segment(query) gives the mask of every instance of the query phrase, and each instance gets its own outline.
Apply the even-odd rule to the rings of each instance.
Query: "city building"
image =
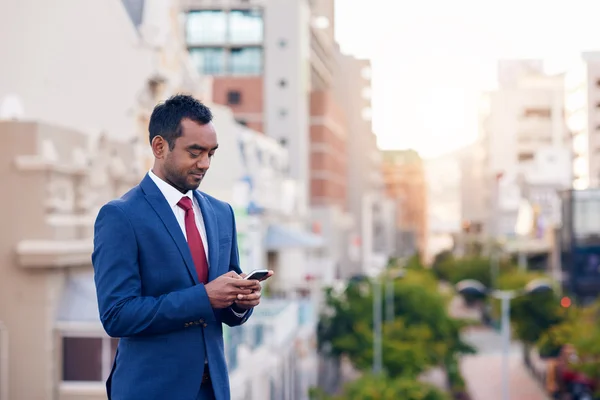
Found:
[[[418,153],[413,150],[384,150],[383,155],[383,173],[387,195],[395,201],[397,210],[396,219],[396,226],[398,233],[398,246],[404,256],[409,256],[417,252],[424,258],[427,249],[428,215],[428,188],[426,180],[425,165]]]
[[[572,186],[576,189],[597,188],[600,184],[600,141],[597,136],[600,131],[600,52],[589,52],[582,54],[580,59],[566,73],[564,84],[564,106],[567,126],[572,136],[572,148],[573,158],[572,162],[573,180]]]
[[[484,155],[482,168],[485,172],[485,182],[490,201],[486,206],[488,215],[484,224],[487,232],[492,236],[515,237],[515,226],[525,184],[542,180],[557,188],[566,188],[570,186],[569,149],[570,137],[566,128],[563,110],[564,84],[562,75],[549,76],[537,71],[532,72],[525,68],[522,76],[514,77],[514,82],[505,88],[501,86],[488,94],[489,106],[482,108],[484,122],[480,140]],[[546,196],[557,196],[550,190]]]
[[[306,215],[309,203],[309,149],[310,43],[311,15],[309,5],[304,2],[287,2],[279,0],[261,0],[247,1],[219,0],[208,3],[200,0],[184,0],[181,5],[185,16],[185,31],[187,47],[196,68],[203,75],[212,76],[213,82],[212,98],[215,103],[230,106],[238,122],[273,138],[292,150],[289,168],[290,176],[298,181],[301,189],[298,194],[304,197],[302,215]]]
[[[212,99],[215,103],[226,105],[232,109],[235,119],[241,124],[265,134],[289,150],[287,168],[288,176],[296,181],[300,208],[294,213],[300,225],[304,224],[323,237],[325,246],[320,253],[320,265],[312,278],[330,282],[337,274],[342,256],[346,248],[344,239],[351,222],[346,205],[346,149],[347,131],[345,118],[333,92],[333,79],[336,70],[333,31],[333,0],[289,2],[280,0],[247,1],[219,0],[208,3],[200,0],[184,0],[181,7],[186,16],[185,25],[187,47],[197,70],[213,79]]]
[[[491,201],[490,194],[489,174],[483,169],[485,158],[485,153],[482,146],[481,137],[478,137],[475,142],[465,148],[459,159],[460,189],[460,231],[456,236],[455,243],[455,253],[462,255],[475,253],[479,250],[483,250],[483,246],[488,242],[488,238],[486,228],[490,228],[486,224],[489,217],[488,205]],[[479,132],[483,132],[486,118],[480,118]],[[483,107],[490,104],[485,101],[488,97],[484,94],[480,103]],[[480,113],[480,116],[486,116],[488,113]]]
[[[461,188],[461,162],[464,154],[471,149],[462,148],[434,158],[424,160],[425,176],[427,187],[427,237],[424,258],[426,262],[432,261],[436,254],[442,251],[454,249],[456,236],[461,232],[462,223],[461,218],[462,193]]]
[[[352,161],[347,163],[347,205],[349,213],[354,217],[350,229],[344,240],[345,248],[349,249],[342,260],[345,266],[341,271],[341,277],[346,278],[359,274],[364,274],[377,270],[386,264],[388,259],[395,251],[395,233],[394,216],[396,211],[393,203],[386,196],[381,167],[382,157],[372,128],[371,113],[371,77],[372,73],[370,61],[341,53],[338,48],[336,55],[337,72],[334,78],[334,87],[338,102],[345,116],[347,131],[346,147],[347,159]]]
[[[186,93],[191,94],[207,103],[212,103],[212,82],[209,77],[200,76],[185,47],[185,40],[181,27],[179,0],[121,0],[139,39],[138,46],[149,50],[152,69],[143,88],[137,97],[134,111],[137,121],[137,126],[134,142],[138,153],[142,159],[145,171],[150,169],[153,162],[153,155],[148,144],[148,125],[151,114],[155,105],[172,95],[180,93]]]
[[[139,181],[132,147],[104,137],[94,138],[87,134],[59,126],[39,122],[0,121],[0,133],[6,140],[6,155],[0,165],[0,176],[7,185],[21,185],[27,187],[28,195],[23,197],[18,191],[4,197],[4,206],[0,212],[9,229],[1,230],[0,261],[0,319],[2,323],[0,377],[6,399],[89,400],[106,399],[105,381],[110,371],[117,341],[108,337],[100,324],[91,264],[93,225],[99,207],[107,201],[122,194]]]
[[[87,4],[73,0],[57,0],[50,9],[34,13],[30,10],[39,8],[41,3],[36,0],[8,0],[0,3],[0,25],[5,38],[15,38],[0,41],[0,51],[3,56],[2,71],[0,78],[0,116],[10,118],[14,113],[21,119],[64,125],[67,120],[69,127],[88,134],[98,136],[103,132],[116,138],[126,141],[134,138],[138,129],[137,100],[145,90],[155,71],[151,49],[140,45],[140,39],[120,1],[114,0],[91,4]],[[61,29],[49,29],[50,20],[53,26]]]
[[[558,192],[571,187],[573,178],[571,171],[571,136],[566,125],[564,105],[565,84],[563,75],[548,75],[544,73],[542,62],[534,60],[507,60],[499,62],[498,75],[499,89],[483,93],[479,105],[479,137],[461,157],[461,232],[457,238],[457,252],[462,253],[477,249],[487,251],[501,243],[505,252],[519,255],[520,266],[526,267],[528,258],[547,259],[551,252],[553,231],[560,222],[560,204]]]
[[[322,239],[287,218],[302,208],[296,181],[287,177],[288,155],[281,143],[237,123],[230,108],[210,103],[206,83],[189,61],[185,47],[178,50],[177,39],[179,7],[178,2],[114,0],[92,5],[69,0],[54,2],[51,12],[35,18],[25,10],[39,8],[39,1],[8,1],[0,4],[0,19],[5,33],[24,39],[19,44],[3,41],[0,46],[7,58],[0,81],[0,133],[8,139],[5,159],[0,166],[0,174],[6,183],[19,182],[35,192],[25,200],[8,196],[3,220],[15,228],[1,232],[0,325],[0,399],[97,400],[106,399],[105,381],[110,371],[117,341],[108,337],[99,322],[91,263],[93,224],[99,207],[137,184],[148,168],[147,120],[155,103],[178,91],[194,93],[211,107],[222,144],[204,189],[235,204],[240,224],[240,247],[246,270],[258,265],[275,268],[280,279],[266,289],[275,292],[297,292],[298,299],[264,300],[265,309],[242,334],[227,331],[228,360],[232,374],[232,395],[246,399],[279,398],[300,399],[314,383],[315,330],[316,318],[313,302],[300,297],[312,288],[302,275],[311,273],[310,252],[322,246]],[[285,381],[280,383],[281,375],[273,375],[274,386],[265,393],[257,383],[254,398],[244,391],[257,378],[253,362],[240,363],[250,350],[252,360],[270,352],[277,372],[285,371]],[[232,338],[241,336],[246,343],[262,331],[266,342],[249,350]],[[266,234],[253,236],[253,217],[259,217],[258,229]],[[45,32],[49,20],[63,28]],[[295,261],[305,268],[277,268]],[[269,333],[283,322],[287,331]],[[10,223],[18,215],[19,223]],[[47,54],[61,54],[60,59]]]
[[[309,400],[309,388],[317,386],[318,362],[316,344],[317,313],[311,300],[279,300],[265,299],[246,324],[240,327],[230,328],[225,331],[226,337],[225,346],[230,375],[232,400],[261,400],[266,399],[299,400]]]

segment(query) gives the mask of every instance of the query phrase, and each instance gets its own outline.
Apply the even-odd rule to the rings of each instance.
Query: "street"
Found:
[[[502,361],[502,343],[500,335],[492,329],[484,327],[474,327],[465,332],[464,338],[478,349],[478,353],[471,356],[465,356],[461,362],[461,367],[469,392],[474,400],[502,400],[502,377],[501,373]],[[542,387],[531,375],[522,362],[521,346],[517,343],[512,343],[510,357],[510,400],[549,400]]]
[[[478,350],[477,354],[463,357],[461,361],[461,369],[469,392],[474,400],[502,400],[502,339],[499,333],[490,328],[481,326],[475,326],[466,330],[463,334],[464,339]],[[510,371],[510,400],[545,400],[549,399],[544,390],[522,363],[521,344],[513,342],[511,346],[509,363]],[[449,308],[450,314],[458,318],[464,318],[474,320],[479,320],[480,313],[472,308],[466,307],[460,296],[455,296],[452,301]],[[441,290],[448,290],[444,286]]]

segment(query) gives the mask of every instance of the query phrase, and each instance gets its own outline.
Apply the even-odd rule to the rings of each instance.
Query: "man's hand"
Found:
[[[252,294],[252,291],[255,290],[257,282],[242,279],[242,277],[233,271],[231,271],[204,285],[211,305],[215,309],[222,309],[231,306],[238,297]]]
[[[250,280],[246,282],[252,282],[254,286],[247,287],[253,290],[251,294],[240,293],[235,301],[235,305],[234,306],[236,310],[247,310],[256,306],[260,303],[261,293],[262,288],[258,280]],[[273,275],[273,271],[270,270],[268,275],[262,280],[265,280]],[[242,278],[246,276],[246,274],[242,274]]]

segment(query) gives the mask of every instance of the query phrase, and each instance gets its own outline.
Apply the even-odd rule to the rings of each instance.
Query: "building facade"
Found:
[[[132,148],[106,138],[90,139],[89,135],[53,125],[33,122],[0,122],[0,132],[8,141],[7,154],[0,168],[0,177],[8,184],[17,182],[29,188],[27,197],[15,192],[13,197],[5,196],[3,219],[15,229],[2,229],[2,243],[0,250],[2,277],[0,281],[0,319],[3,323],[3,374],[7,384],[8,399],[106,399],[104,382],[110,371],[117,341],[107,336],[99,321],[91,264],[93,225],[99,207],[107,201],[122,194],[140,180],[132,165],[135,161]]]
[[[565,114],[568,128],[572,136],[572,146],[573,158],[572,162],[573,180],[572,186],[576,189],[596,188],[600,183],[600,157],[598,151],[600,144],[598,137],[600,130],[600,105],[599,101],[600,91],[600,52],[582,53],[580,60],[567,72],[565,78],[564,97]]]
[[[524,69],[528,73],[514,78],[514,82],[510,85],[489,93],[489,107],[485,107],[480,142],[484,155],[482,159],[485,175],[484,180],[487,188],[483,191],[489,193],[488,214],[485,223],[486,228],[491,236],[511,237],[515,235],[515,227],[520,202],[523,196],[522,187],[525,182],[552,179],[556,187],[569,187],[570,168],[563,162],[568,162],[570,137],[566,128],[563,109],[564,85],[562,76],[548,76],[538,72]],[[554,164],[561,170],[551,178],[545,177],[549,172],[539,166],[548,157],[554,160]]]
[[[425,256],[427,245],[428,219],[428,189],[424,163],[420,156],[414,150],[385,150],[383,154],[383,173],[387,195],[396,202],[398,211],[396,215],[396,227],[403,243],[399,244],[407,257],[417,251],[421,256]]]

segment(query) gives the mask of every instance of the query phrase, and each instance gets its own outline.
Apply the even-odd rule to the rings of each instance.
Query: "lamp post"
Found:
[[[374,279],[373,286],[373,374],[378,376],[382,371],[382,286],[380,279],[378,277]]]
[[[514,291],[508,290],[491,290],[477,280],[464,280],[457,283],[456,288],[459,293],[471,295],[489,295],[501,301],[501,330],[503,346],[502,373],[502,400],[510,400],[509,365],[511,325],[510,322],[510,310],[511,300],[517,297],[526,295],[553,291],[552,283],[549,279],[534,279],[526,285],[523,289]]]
[[[383,369],[382,354],[382,325],[383,315],[382,308],[383,304],[382,297],[382,286],[381,277],[375,277],[373,281],[373,368],[373,374],[376,375],[381,373]],[[387,274],[387,278],[385,290],[386,300],[386,321],[390,322],[394,320],[394,281],[399,278],[403,277],[405,274],[404,270],[398,270],[391,273]]]

